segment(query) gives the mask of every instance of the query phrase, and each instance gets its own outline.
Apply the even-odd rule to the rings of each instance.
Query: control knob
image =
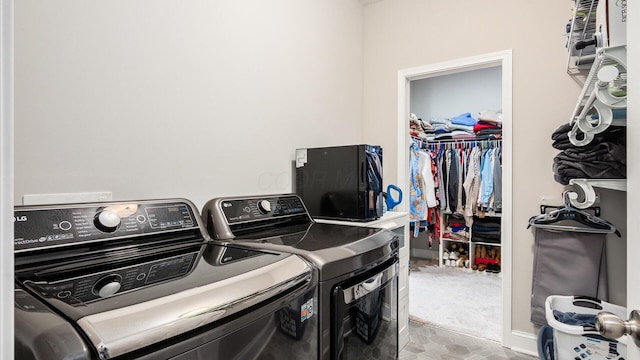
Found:
[[[94,218],[94,224],[98,230],[109,233],[116,231],[121,222],[121,218],[116,212],[109,210],[103,210],[97,214]]]
[[[112,274],[104,277],[97,281],[94,285],[92,290],[93,294],[103,298],[111,296],[120,291],[122,278],[119,274]]]
[[[267,200],[260,200],[258,203],[258,207],[259,211],[263,214],[268,214],[270,211],[271,213],[271,203]]]

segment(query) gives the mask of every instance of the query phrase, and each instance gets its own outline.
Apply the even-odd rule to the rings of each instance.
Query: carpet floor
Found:
[[[500,342],[502,330],[501,274],[474,271],[457,268],[445,267],[440,267],[412,259],[409,278],[409,312],[411,320],[434,326],[438,326],[457,332]]]

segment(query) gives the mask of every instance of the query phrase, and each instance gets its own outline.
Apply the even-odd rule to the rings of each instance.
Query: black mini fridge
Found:
[[[313,218],[345,220],[352,221],[372,221],[382,216],[384,201],[382,191],[383,182],[382,159],[382,150],[381,146],[359,144],[343,146],[297,149],[295,164],[295,191],[302,199],[308,211]]]

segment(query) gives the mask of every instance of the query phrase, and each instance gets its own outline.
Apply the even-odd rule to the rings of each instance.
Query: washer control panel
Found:
[[[307,212],[300,198],[294,194],[290,196],[282,196],[274,197],[266,196],[262,198],[232,199],[222,201],[220,205],[228,224],[232,224],[244,222],[259,221],[267,219],[301,215],[307,215]]]
[[[34,282],[26,281],[25,284],[44,297],[58,299],[72,305],[86,303],[117,294],[126,292],[162,281],[186,275],[192,268],[199,253],[196,251],[163,259],[116,269],[110,270],[81,277],[50,282]]]
[[[154,233],[158,233],[193,228],[198,228],[195,212],[190,204],[186,202],[148,202],[86,204],[88,205],[77,204],[66,206],[51,207],[47,206],[21,207],[16,207],[14,214],[14,250],[18,252],[94,241],[118,239]]]

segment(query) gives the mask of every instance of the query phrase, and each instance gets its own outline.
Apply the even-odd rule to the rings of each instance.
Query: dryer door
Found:
[[[398,294],[398,265],[395,258],[362,276],[339,285],[335,288],[332,298],[332,339],[331,346],[332,360],[381,359],[395,360],[398,356]]]

